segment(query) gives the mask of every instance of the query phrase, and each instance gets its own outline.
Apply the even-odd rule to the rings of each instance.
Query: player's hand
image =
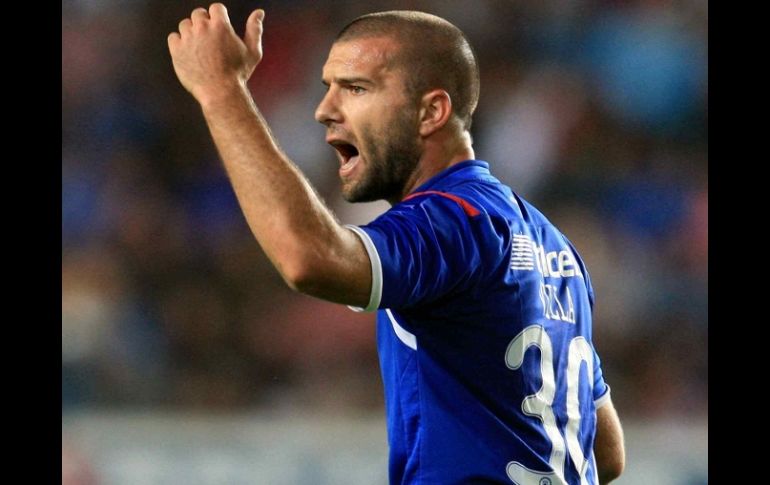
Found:
[[[208,10],[199,7],[192,12],[190,18],[186,18],[180,22],[178,32],[172,32],[167,38],[174,69],[182,85],[200,102],[225,91],[231,87],[243,87],[262,58],[262,41],[264,11],[260,9],[253,10],[247,21],[244,39],[239,38],[232,26],[225,6],[220,3],[213,3]]]

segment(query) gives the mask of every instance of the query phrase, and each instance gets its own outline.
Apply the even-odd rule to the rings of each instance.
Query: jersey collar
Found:
[[[406,196],[419,192],[423,192],[427,190],[434,189],[452,184],[453,179],[467,180],[473,178],[485,175],[490,176],[489,165],[486,161],[470,159],[460,162],[440,172],[418,187],[411,192]]]

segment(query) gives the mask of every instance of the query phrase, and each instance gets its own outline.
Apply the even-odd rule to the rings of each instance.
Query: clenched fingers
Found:
[[[181,21],[180,22],[178,26],[178,31],[181,37],[182,36],[183,36],[187,34],[187,33],[190,29],[192,25],[192,22],[190,18],[186,18]]]
[[[210,6],[208,11],[211,19],[217,21],[221,21],[225,23],[229,24],[230,22],[229,16],[226,7],[221,3],[214,3],[210,5]]]
[[[209,12],[204,8],[200,7],[193,10],[190,18],[193,25],[199,25],[204,23],[210,19]]]

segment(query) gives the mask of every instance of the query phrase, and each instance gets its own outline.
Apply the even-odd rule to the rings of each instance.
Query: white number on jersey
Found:
[[[581,362],[587,363],[589,386],[593,389],[593,354],[590,344],[582,337],[574,337],[569,344],[567,372],[567,390],[566,403],[568,422],[563,436],[558,428],[552,407],[557,389],[554,372],[552,341],[541,325],[531,325],[518,334],[509,344],[505,356],[506,365],[513,370],[517,370],[521,367],[526,351],[532,346],[537,346],[540,350],[540,368],[542,379],[542,387],[533,395],[527,396],[522,403],[522,409],[525,414],[539,418],[552,445],[552,449],[549,461],[551,470],[546,472],[531,470],[514,461],[509,462],[506,470],[509,478],[517,485],[567,485],[564,475],[565,448],[579,473],[581,485],[589,485],[586,477],[588,463],[580,446],[578,435],[581,419],[579,407],[579,379]]]

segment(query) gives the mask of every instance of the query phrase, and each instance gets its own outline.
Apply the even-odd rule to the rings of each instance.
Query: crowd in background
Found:
[[[708,403],[708,318],[707,3],[703,1],[489,0],[477,1],[225,1],[239,34],[251,9],[265,7],[264,60],[249,83],[255,99],[284,149],[301,168],[343,223],[365,223],[388,208],[386,202],[351,206],[340,199],[335,152],[324,143],[324,129],[312,116],[324,90],[319,77],[333,37],[349,20],[369,11],[404,8],[429,11],[452,21],[466,33],[478,54],[481,71],[481,97],[472,128],[476,157],[490,162],[493,173],[541,210],[570,238],[587,263],[595,290],[594,339],[620,415],[643,417],[706,415]],[[198,105],[175,79],[165,38],[200,3],[145,0],[62,1],[62,411],[106,407],[222,410],[308,408],[344,413],[375,410],[383,406],[372,316],[289,291],[250,233],[212,143]]]

